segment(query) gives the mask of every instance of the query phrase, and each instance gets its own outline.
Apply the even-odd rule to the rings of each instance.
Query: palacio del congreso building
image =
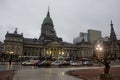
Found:
[[[83,39],[83,44],[85,44],[85,50],[84,47],[80,46],[82,44],[75,45],[77,44],[70,43],[63,41],[61,37],[58,37],[54,28],[54,26],[52,18],[51,19],[49,9],[47,13],[47,14],[41,26],[41,33],[39,38],[38,39],[34,38],[24,38],[23,34],[22,33],[18,33],[17,28],[12,32],[14,33],[7,32],[5,36],[4,45],[4,52],[9,54],[10,53],[16,54],[23,57],[37,57],[41,56],[44,57],[49,56],[55,59],[60,58],[75,58],[80,57],[78,58],[83,57],[90,57],[92,56],[91,52],[92,54],[92,47],[88,42],[84,42],[84,41]]]

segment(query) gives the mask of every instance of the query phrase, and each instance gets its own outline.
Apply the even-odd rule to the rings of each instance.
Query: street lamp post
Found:
[[[19,61],[21,65],[22,60],[21,62],[22,56],[20,55],[18,56],[20,61]]]
[[[103,56],[103,48],[99,43],[96,47],[97,55],[96,53],[97,59],[102,60]]]
[[[11,66],[12,58],[12,54],[15,52],[11,51],[8,53],[10,54],[9,57],[9,62],[8,67],[10,71],[12,66],[12,64]]]
[[[12,54],[15,53],[11,51],[10,54],[9,65],[11,65],[12,59]]]

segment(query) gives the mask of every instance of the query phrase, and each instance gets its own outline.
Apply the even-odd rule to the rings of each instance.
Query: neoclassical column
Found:
[[[33,48],[31,46],[30,51],[30,56],[33,56]]]
[[[46,48],[44,46],[43,51],[43,56],[46,56]]]
[[[25,49],[27,50],[26,53],[27,51],[27,56],[30,56],[30,48]]]
[[[37,51],[35,46],[33,49],[33,56],[37,56]]]

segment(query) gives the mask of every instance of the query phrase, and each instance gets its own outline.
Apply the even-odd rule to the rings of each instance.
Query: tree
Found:
[[[101,80],[105,80],[107,79],[108,80],[112,80],[112,77],[110,73],[109,74],[111,66],[110,65],[111,61],[112,61],[116,59],[117,59],[116,56],[116,54],[112,53],[110,52],[112,51],[104,51],[101,56],[98,56],[97,53],[94,53],[94,56],[95,60],[96,60],[101,63],[105,66],[104,69],[104,74],[101,74],[100,76]],[[100,54],[101,54],[101,53],[100,52]],[[105,79],[103,79],[103,78],[104,78]]]

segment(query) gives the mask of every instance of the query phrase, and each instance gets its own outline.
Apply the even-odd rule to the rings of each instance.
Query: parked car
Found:
[[[91,66],[93,65],[93,62],[91,61],[86,61],[82,64],[86,65]]]
[[[58,66],[62,64],[62,61],[55,61],[51,63],[51,65],[56,66]]]
[[[32,66],[36,65],[34,64],[38,62],[38,60],[28,60],[23,62],[22,61],[22,65],[27,66],[27,65]]]
[[[70,62],[68,61],[62,61],[62,63],[58,66],[60,67],[64,67],[65,65],[65,67],[70,65]]]
[[[42,62],[43,61],[38,60],[40,61],[34,63],[35,67],[36,66]]]
[[[80,61],[70,61],[70,65],[74,66],[78,66],[82,65],[82,62]]]
[[[43,60],[45,61],[39,61],[36,66],[41,67],[50,67],[51,65],[51,61]]]

